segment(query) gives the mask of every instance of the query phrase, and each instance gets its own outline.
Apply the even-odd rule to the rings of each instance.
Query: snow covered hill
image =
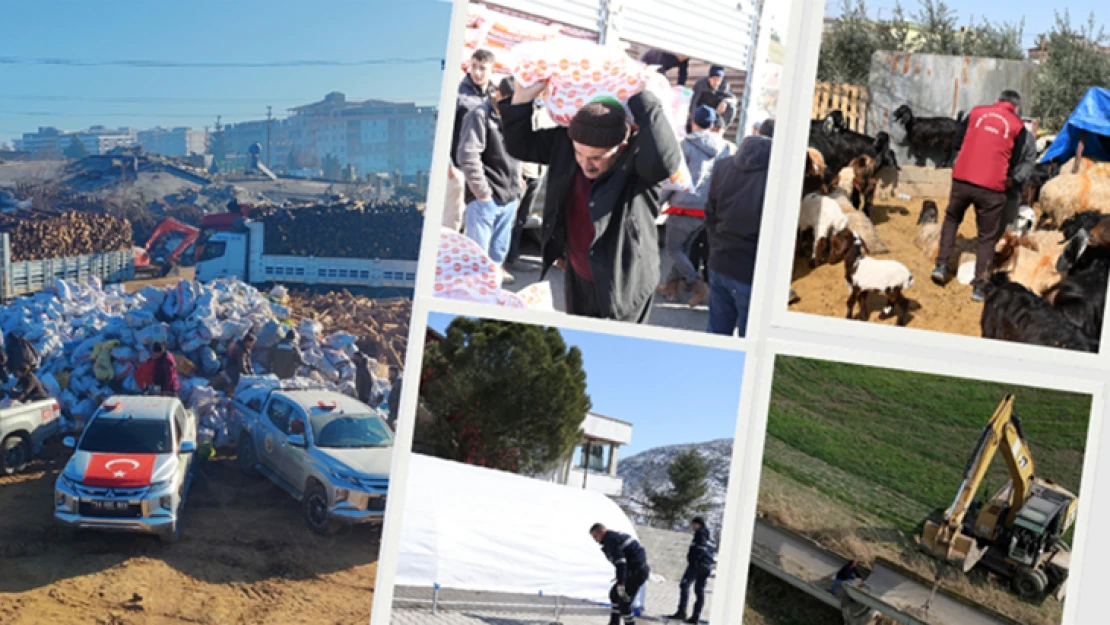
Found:
[[[618,501],[630,514],[634,523],[647,524],[649,519],[639,502],[646,502],[645,486],[650,485],[653,489],[660,490],[670,487],[667,469],[676,456],[692,448],[697,450],[709,464],[709,489],[704,501],[711,506],[705,516],[715,537],[719,538],[732,454],[733,440],[728,438],[702,443],[669,446],[654,448],[620,460],[618,464],[618,474],[624,479],[623,496]],[[672,529],[685,531],[688,525],[684,523]]]

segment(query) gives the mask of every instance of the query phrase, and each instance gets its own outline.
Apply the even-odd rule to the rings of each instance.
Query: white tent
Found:
[[[608,604],[615,571],[587,531],[597,521],[617,531],[636,535],[634,526],[621,509],[603,494],[413,453],[410,463],[400,543],[399,562],[395,585],[452,589],[565,597]],[[636,603],[642,606],[643,594]]]

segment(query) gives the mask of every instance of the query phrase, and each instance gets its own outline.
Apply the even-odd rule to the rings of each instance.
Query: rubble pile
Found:
[[[423,217],[415,204],[407,201],[385,202],[349,202],[273,211],[265,217],[265,238],[264,253],[277,255],[320,256],[347,258],[370,258],[416,260],[418,256]]]
[[[355,295],[345,291],[322,294],[299,292],[291,293],[287,303],[294,318],[313,319],[333,331],[349,333],[361,337],[358,347],[365,352],[375,356],[374,349],[379,349],[378,360],[391,365],[403,366],[406,350],[412,302],[408,299],[377,300]]]
[[[0,214],[0,231],[8,233],[11,246],[11,260],[15,262],[84,255],[130,249],[132,245],[132,227],[128,220],[97,213],[70,211],[63,212],[43,211],[17,211]]]
[[[228,400],[220,380],[227,353],[238,339],[250,332],[258,338],[253,353],[256,371],[264,371],[270,349],[294,326],[298,331],[304,358],[312,367],[307,376],[292,383],[311,384],[355,395],[355,372],[350,358],[357,350],[358,336],[343,332],[327,333],[320,322],[309,318],[294,325],[286,309],[252,287],[236,281],[217,281],[206,285],[184,280],[169,288],[148,287],[129,295],[121,284],[104,287],[95,278],[86,283],[59,281],[49,290],[15,300],[0,311],[0,325],[5,335],[11,331],[31,341],[42,355],[38,374],[51,396],[59,399],[67,428],[81,427],[104,399],[113,394],[136,394],[140,392],[133,375],[138,365],[150,357],[152,343],[162,342],[175,357],[181,382],[179,397],[199,416],[200,442],[223,446],[229,442]],[[389,381],[379,378],[375,394],[388,397]],[[276,378],[263,377],[260,383],[277,384]],[[256,381],[254,376],[244,376],[245,382]]]

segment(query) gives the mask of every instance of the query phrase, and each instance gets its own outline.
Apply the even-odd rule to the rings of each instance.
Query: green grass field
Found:
[[[1000,400],[1009,392],[1015,395],[1014,411],[1019,415],[1040,477],[1049,478],[1078,494],[1090,413],[1090,396],[1069,393],[791,357],[777,357],[768,422],[766,466],[801,483],[815,487],[860,513],[881,518],[910,535],[924,516],[949,505],[962,478],[963,470],[981,431]],[[1009,480],[1001,457],[996,456],[980,495],[992,494]],[[807,457],[828,465],[815,472]]]

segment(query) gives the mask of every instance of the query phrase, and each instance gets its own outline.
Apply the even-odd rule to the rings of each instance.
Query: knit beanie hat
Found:
[[[760,126],[760,135],[764,137],[771,138],[773,137],[775,125],[775,121],[774,118],[769,118],[762,122]]]
[[[619,102],[611,98],[599,98],[581,108],[572,119],[568,128],[568,135],[573,141],[587,146],[599,148],[612,148],[618,146],[628,138],[630,130],[628,124],[627,116],[623,107]]]
[[[716,111],[710,107],[705,105],[700,105],[695,110],[693,117],[693,121],[696,126],[703,129],[710,129],[714,127],[718,117]]]
[[[710,69],[709,76],[724,77],[725,75],[725,71],[722,66],[714,65]]]

